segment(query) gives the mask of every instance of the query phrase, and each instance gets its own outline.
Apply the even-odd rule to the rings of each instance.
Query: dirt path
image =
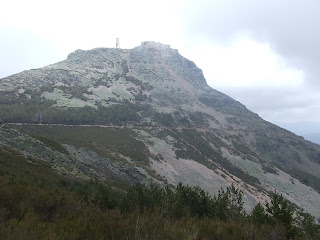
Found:
[[[173,127],[151,126],[137,126],[129,125],[125,126],[105,125],[85,124],[76,125],[66,124],[53,124],[25,123],[5,123],[2,125],[13,125],[20,126],[24,125],[35,126],[53,126],[72,127],[93,127],[110,128],[114,128],[123,129],[127,128],[132,129],[145,129],[150,130],[154,129],[167,130],[182,130],[186,129],[191,130],[195,130],[199,132],[211,132],[219,129],[206,128],[192,127],[185,127],[181,126]]]

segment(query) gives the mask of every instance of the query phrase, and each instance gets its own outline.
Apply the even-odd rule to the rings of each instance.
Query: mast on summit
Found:
[[[120,42],[119,38],[116,38],[116,48],[120,48]]]

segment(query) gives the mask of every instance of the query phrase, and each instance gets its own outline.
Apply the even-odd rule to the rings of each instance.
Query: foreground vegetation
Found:
[[[274,194],[272,201],[264,206],[258,204],[250,215],[243,210],[242,193],[233,186],[219,192],[218,196],[212,197],[200,188],[187,186],[180,184],[173,189],[169,187],[162,188],[154,185],[147,187],[139,186],[123,186],[121,190],[114,190],[105,183],[94,181],[82,181],[65,176],[58,175],[47,165],[31,157],[27,157],[7,147],[0,146],[0,239],[118,239],[288,239],[320,239],[319,227],[311,216],[306,214],[296,214],[295,209],[286,202],[281,195]]]

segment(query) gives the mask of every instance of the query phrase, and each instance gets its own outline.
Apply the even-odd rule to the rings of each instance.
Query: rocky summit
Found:
[[[307,141],[296,135],[264,120],[240,103],[208,86],[202,72],[195,63],[181,56],[178,51],[160,43],[144,42],[139,46],[130,50],[115,48],[98,48],[87,51],[78,50],[70,54],[66,60],[42,68],[25,71],[0,80],[0,118],[4,123],[0,129],[0,145],[49,164],[56,172],[82,179],[98,179],[117,187],[122,182],[165,185],[176,185],[180,182],[193,186],[198,186],[213,194],[232,184],[243,191],[245,206],[249,210],[258,203],[269,200],[270,194],[277,191],[293,204],[320,218],[320,146]]]

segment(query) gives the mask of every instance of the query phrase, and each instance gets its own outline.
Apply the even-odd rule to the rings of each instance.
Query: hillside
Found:
[[[167,240],[184,239],[268,239],[272,237],[280,240],[289,238],[300,239],[318,239],[320,235],[320,226],[315,224],[313,218],[305,214],[295,214],[294,210],[280,195],[272,195],[273,203],[265,205],[265,211],[260,204],[256,206],[252,214],[248,214],[243,210],[242,193],[233,186],[220,190],[217,196],[210,196],[200,188],[187,186],[180,183],[175,188],[154,186],[144,187],[140,185],[130,186],[126,184],[120,185],[113,182],[100,182],[96,180],[84,180],[67,175],[58,174],[47,162],[30,156],[26,157],[23,153],[6,146],[0,146],[0,239],[8,240],[61,239],[159,239]],[[278,209],[279,205],[285,215],[278,215]]]
[[[7,127],[0,129],[0,146],[9,146],[28,155],[46,162],[59,173],[66,174],[82,179],[96,178],[106,182],[141,183],[147,186],[151,183],[176,185],[180,182],[194,186],[199,186],[212,194],[217,194],[220,187],[227,187],[233,183],[244,192],[245,207],[250,210],[259,202],[267,201],[274,190],[281,193],[291,202],[320,218],[320,146],[309,142],[260,118],[257,114],[251,112],[242,104],[208,86],[201,70],[191,61],[181,56],[178,51],[160,43],[146,42],[131,50],[99,48],[87,51],[78,50],[71,54],[64,61],[37,69],[27,71],[0,79],[0,117]]]

